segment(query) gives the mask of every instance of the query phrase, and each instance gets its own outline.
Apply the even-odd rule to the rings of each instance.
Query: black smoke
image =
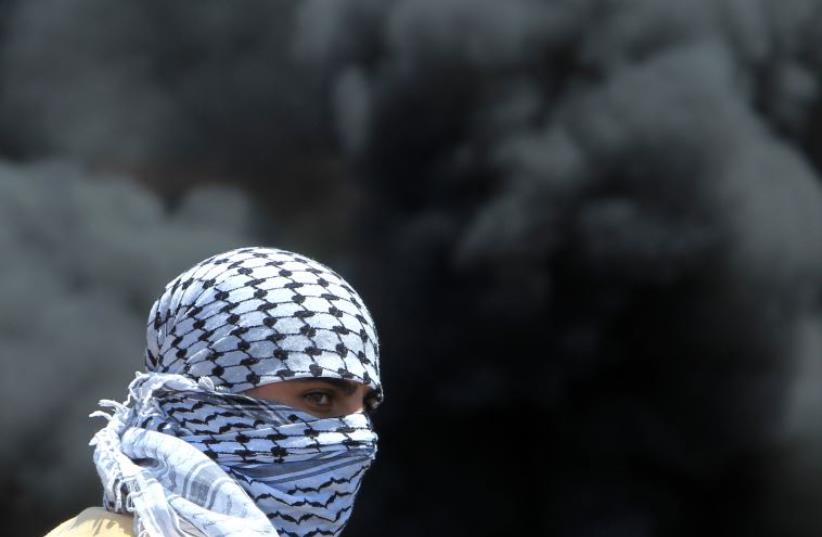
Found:
[[[1,323],[4,381],[12,384],[22,366],[12,358],[29,352],[33,380],[50,396],[28,404],[34,384],[8,386],[4,425],[16,442],[3,444],[5,511],[18,533],[39,534],[57,518],[70,516],[97,494],[79,415],[94,406],[91,390],[63,415],[58,402],[91,386],[125,386],[141,343],[140,319],[162,282],[211,250],[257,240],[305,252],[337,268],[364,294],[381,334],[386,402],[376,418],[382,441],[378,461],[367,477],[346,534],[629,536],[714,534],[812,536],[822,530],[815,509],[822,497],[820,384],[822,257],[822,97],[822,3],[818,0],[700,0],[691,2],[583,0],[369,0],[178,3],[28,0],[0,3],[0,144],[3,156],[17,160],[0,173],[7,251],[13,251]],[[123,350],[109,362],[71,320],[80,317],[107,327],[102,342]],[[26,320],[49,297],[56,297],[49,329],[34,330]],[[70,382],[57,374],[55,349],[83,366]],[[29,457],[28,446],[49,435],[58,440]],[[242,193],[204,184],[240,186],[256,200],[252,205]],[[30,163],[57,155],[61,166]]]
[[[221,250],[262,243],[294,249],[322,259],[330,244],[343,244],[356,193],[339,177],[341,164],[324,129],[317,91],[302,74],[290,48],[294,2],[244,2],[242,9],[220,2],[201,2],[196,9],[176,3],[34,0],[0,2],[0,216],[4,249],[0,368],[3,374],[2,425],[9,440],[2,443],[0,494],[7,532],[41,536],[58,522],[99,501],[100,493],[87,442],[101,422],[86,418],[101,398],[123,399],[127,383],[142,364],[145,319],[152,301],[167,281],[193,263]]]
[[[808,517],[787,529],[791,507],[772,508],[776,490],[820,496],[783,472],[801,434],[819,435],[816,410],[792,429],[785,424],[797,410],[793,383],[799,369],[817,359],[822,258],[822,210],[814,116],[819,100],[819,6],[812,3],[648,2],[427,1],[377,2],[351,0],[329,9],[324,2],[308,2],[301,11],[301,51],[318,69],[334,111],[342,146],[368,186],[372,201],[360,231],[384,333],[387,394],[394,404],[384,410],[385,472],[366,492],[372,520],[393,519],[400,534],[506,535],[529,532],[552,535],[816,534],[820,527]]]
[[[105,163],[128,164],[139,167],[170,167],[212,174],[242,174],[273,168],[293,150],[311,150],[321,139],[314,130],[319,116],[313,93],[301,80],[299,67],[291,60],[289,38],[294,2],[246,2],[241,10],[221,2],[203,2],[195,11],[185,4],[150,1],[113,4],[104,1],[62,2],[51,0],[18,3],[9,15],[4,60],[6,113],[19,129],[16,135],[27,156],[58,153]]]
[[[128,176],[101,176],[72,161],[53,161],[22,165],[0,160],[0,246],[4,253],[0,281],[3,306],[0,310],[0,398],[3,408],[0,423],[6,437],[0,445],[0,497],[8,531],[40,536],[72,512],[98,503],[101,497],[90,455],[89,438],[103,423],[88,418],[100,399],[124,399],[126,385],[143,363],[147,312],[160,289],[184,268],[216,252],[255,243],[255,210],[245,194],[230,186],[202,185],[189,190],[173,212],[165,208],[161,199]]]

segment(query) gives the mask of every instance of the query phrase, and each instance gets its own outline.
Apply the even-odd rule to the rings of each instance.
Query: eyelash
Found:
[[[327,406],[331,404],[332,394],[325,392],[314,391],[306,393],[303,397],[308,399],[312,404],[316,404],[320,406]],[[311,396],[324,396],[328,397],[328,403],[324,404],[316,402]]]

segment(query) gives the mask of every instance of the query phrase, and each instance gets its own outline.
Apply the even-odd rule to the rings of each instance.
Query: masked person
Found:
[[[336,536],[342,531],[350,515],[363,475],[377,454],[377,438],[368,413],[382,402],[377,335],[371,316],[356,291],[331,269],[300,254],[272,248],[250,247],[225,252],[206,259],[171,281],[149,311],[145,371],[131,382],[126,402],[101,401],[112,413],[95,412],[110,421],[93,437],[94,461],[103,486],[103,508],[90,508],[50,532],[47,537],[116,536],[163,537]]]

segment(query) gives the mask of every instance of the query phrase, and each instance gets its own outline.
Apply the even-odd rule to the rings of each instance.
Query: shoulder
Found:
[[[134,537],[133,528],[133,518],[130,516],[111,513],[100,507],[92,507],[84,510],[77,516],[66,521],[47,534],[45,537]]]

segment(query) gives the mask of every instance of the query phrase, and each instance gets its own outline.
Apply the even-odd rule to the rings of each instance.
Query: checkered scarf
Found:
[[[95,464],[103,482],[105,506],[111,511],[135,514],[135,531],[141,536],[292,536],[339,535],[348,520],[361,480],[377,451],[377,437],[365,412],[332,418],[318,418],[282,404],[256,399],[240,393],[256,386],[296,378],[327,377],[357,380],[374,388],[367,406],[374,409],[382,399],[378,365],[378,344],[371,316],[356,293],[339,275],[315,261],[287,251],[265,248],[242,248],[207,258],[168,284],[151,309],[147,330],[146,369],[130,384],[127,402],[102,401],[112,409],[108,423],[93,439]]]

